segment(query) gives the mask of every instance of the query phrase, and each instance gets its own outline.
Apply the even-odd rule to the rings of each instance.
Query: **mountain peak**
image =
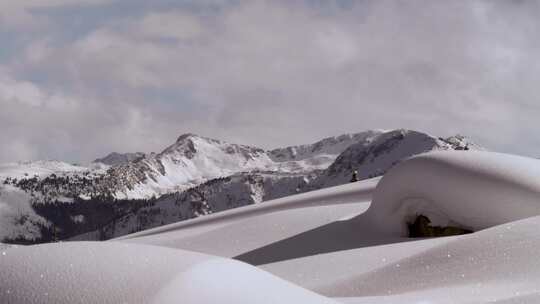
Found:
[[[182,142],[188,139],[196,138],[200,138],[201,137],[193,133],[186,133],[179,136],[176,142]]]
[[[113,152],[102,158],[99,158],[93,161],[93,163],[102,163],[111,166],[116,166],[121,165],[132,162],[145,156],[145,154],[141,152],[129,153],[121,153]]]
[[[279,148],[269,151],[269,153],[273,160],[278,162],[289,161],[297,161],[311,158],[320,155],[335,155],[336,157],[351,145],[360,142],[370,142],[375,137],[383,133],[382,131],[374,130],[369,130],[363,132],[339,135],[325,138],[314,143],[295,146],[291,146],[283,148]]]

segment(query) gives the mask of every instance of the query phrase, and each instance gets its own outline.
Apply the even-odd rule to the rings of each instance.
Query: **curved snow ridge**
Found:
[[[152,303],[160,304],[177,303],[202,304],[220,303],[243,304],[261,303],[265,304],[284,303],[306,303],[337,304],[337,302],[292,284],[253,266],[232,260],[220,259],[215,259],[197,264],[175,278],[158,293]],[[204,290],[209,286],[212,290]]]
[[[286,210],[309,207],[351,203],[356,202],[369,202],[372,197],[372,193],[381,178],[374,178],[357,183],[354,183],[313,191],[272,200],[260,204],[250,205],[216,213],[193,219],[167,225],[151,229],[114,239],[115,240],[122,240],[148,236],[165,233],[197,225],[214,224],[228,222],[253,216]]]
[[[0,252],[0,303],[22,304],[47,303],[67,304],[78,303],[187,303],[191,304],[204,303],[311,303],[332,304],[337,302],[287,282],[258,268],[236,261],[192,252],[145,245],[126,244],[114,242],[73,242],[10,248]]]
[[[401,303],[416,303],[423,299],[435,298],[440,299],[437,303],[485,303],[501,299],[512,303],[512,298],[518,302],[522,295],[536,304],[540,299],[537,287],[540,283],[540,265],[534,257],[540,255],[540,216],[501,225],[472,234],[452,238],[435,246],[369,272],[356,274],[318,290],[322,294],[332,297],[347,297],[398,296]]]
[[[501,224],[533,216],[540,215],[540,161],[535,159],[498,153],[478,151],[438,151],[417,156],[403,162],[390,171],[383,177],[375,190],[372,204],[366,214],[372,225],[383,232],[394,235],[407,236],[407,222],[411,222],[417,214],[427,215],[432,221],[432,225],[456,225],[476,231]]]

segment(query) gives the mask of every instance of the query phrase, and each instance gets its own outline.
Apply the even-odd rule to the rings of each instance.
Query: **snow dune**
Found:
[[[312,303],[331,304],[337,302],[296,286],[252,266],[236,261],[185,251],[149,246],[111,242],[107,243],[73,242],[10,248],[1,252],[0,265],[2,272],[0,276],[0,303],[54,303],[58,304],[87,303],[153,303],[157,304],[176,303],[277,303],[283,301],[289,303]]]
[[[298,221],[293,222],[300,226],[298,230],[308,229],[310,225],[321,225],[321,215],[328,220],[322,220],[326,223],[337,220],[352,213],[356,215],[365,211],[369,205],[373,191],[380,178],[375,178],[361,183],[345,185],[331,189],[325,189],[278,199],[259,204],[229,210],[182,222],[171,224],[114,239],[178,248],[182,248],[183,240],[200,234],[204,232],[212,231],[217,234],[217,239],[227,238],[227,234],[236,240],[232,243],[226,243],[221,246],[222,242],[205,239],[201,245],[209,249],[204,253],[223,255],[223,251],[229,251],[237,245],[245,244],[248,239],[260,240],[264,235],[264,231],[256,230],[260,233],[248,229],[245,221],[254,223],[253,228],[263,230],[272,227],[281,227],[292,222],[279,219],[298,215]],[[230,234],[221,232],[228,226],[238,226],[238,230],[233,228]],[[309,218],[306,213],[320,213],[320,216]],[[329,205],[333,207],[324,210],[317,210]],[[269,234],[270,239],[275,242],[275,235]],[[287,229],[280,229],[281,231],[287,233]],[[252,246],[260,246],[259,242]],[[342,207],[335,207],[339,205],[345,205]]]
[[[540,214],[540,160],[492,152],[468,151],[466,152],[433,152],[414,157],[400,164],[383,177],[375,192],[372,206],[366,214],[366,218],[379,230],[392,234],[407,236],[406,222],[411,220],[417,214],[427,215],[435,225],[455,225],[478,230]]]
[[[436,303],[488,303],[501,300],[508,301],[535,303],[540,302],[540,265],[535,257],[540,254],[540,232],[538,228],[540,217],[535,217],[502,225],[469,235],[451,238],[439,239],[439,244],[418,252],[407,251],[408,255],[374,269],[338,278],[324,286],[319,286],[316,291],[329,297],[361,297],[366,299],[358,299],[353,303],[373,303],[376,298],[378,303],[418,303],[429,299]],[[356,262],[361,264],[363,259],[361,256]]]
[[[540,254],[540,165],[537,160],[496,153],[469,152],[435,152],[414,157],[399,164],[382,178],[360,182],[280,199],[149,230],[104,243],[64,243],[37,246],[4,248],[0,260],[0,303],[75,303],[79,302],[110,303],[268,303],[540,303],[540,265],[535,257]],[[422,240],[406,238],[406,222],[419,213],[430,216],[435,225],[457,225],[474,229],[475,234]],[[229,259],[231,257],[259,267]]]

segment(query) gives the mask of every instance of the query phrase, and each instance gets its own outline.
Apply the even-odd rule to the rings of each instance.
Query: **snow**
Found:
[[[75,242],[7,248],[0,256],[0,303],[53,303],[57,304],[90,303],[217,303],[274,303],[283,301],[290,303],[321,303],[329,304],[337,302],[294,285],[254,267],[240,262],[187,251],[175,250],[151,246],[127,244],[112,242],[106,243]]]
[[[418,214],[428,215],[434,225],[455,225],[478,230],[535,215],[540,215],[540,201],[538,200],[540,192],[540,161],[535,159],[491,152],[475,151],[465,152],[434,152],[417,156],[399,165],[384,176],[374,195],[373,206],[366,214],[372,221],[372,225],[391,234],[406,235],[406,222]]]
[[[416,156],[400,163],[382,177],[282,198],[148,230],[106,242],[74,242],[24,247],[0,247],[0,303],[198,303],[444,303],[540,303],[540,266],[536,258],[540,253],[540,169],[538,160],[491,152],[439,151]],[[473,228],[476,233],[442,238],[414,239],[406,237],[405,222],[418,213],[426,214],[438,225],[450,224]]]
[[[121,153],[113,152],[104,157],[94,160],[93,163],[94,164],[98,166],[102,165],[109,166],[116,166],[126,164],[140,158],[144,157],[145,154],[141,152],[129,153]]]
[[[435,246],[416,253],[407,252],[407,256],[372,270],[355,274],[335,281],[318,290],[322,294],[333,297],[384,297],[381,303],[392,303],[399,299],[399,303],[415,303],[427,299],[437,299],[437,303],[487,303],[499,299],[507,299],[517,297],[514,301],[518,302],[521,295],[534,296],[536,303],[540,298],[538,287],[540,282],[540,266],[534,257],[540,253],[540,233],[537,228],[540,221],[539,216],[499,226],[469,235],[452,238]],[[363,259],[357,259],[360,264]],[[364,303],[370,303],[367,298]]]
[[[350,181],[352,171],[356,170],[358,173],[358,179],[364,179],[382,175],[401,161],[412,156],[432,151],[462,149],[466,148],[477,150],[481,148],[473,143],[469,142],[466,138],[458,136],[446,139],[437,138],[425,133],[410,130],[398,129],[373,136],[366,141],[361,141],[350,146],[339,155],[335,161],[323,173],[314,183],[322,187],[334,186]]]
[[[292,303],[337,304],[337,302],[296,286],[252,266],[230,260],[212,260],[197,264],[180,276],[176,277],[170,284],[165,286],[155,298],[154,303],[191,303],[195,304],[220,303],[243,304],[260,303],[264,304],[283,303]],[[201,292],[201,287],[210,287],[212,292]]]
[[[182,191],[212,179],[229,176],[243,172],[262,171],[269,171],[279,173],[303,173],[307,174],[316,170],[323,170],[329,167],[339,155],[352,144],[361,143],[366,145],[382,134],[382,131],[368,131],[355,134],[345,134],[340,136],[327,138],[312,144],[288,147],[268,151],[254,147],[234,144],[190,134],[181,135],[176,142],[158,154],[150,154],[135,162],[116,169],[123,178],[135,176],[128,189],[124,189],[117,194],[117,198],[145,198],[175,191]],[[144,172],[144,178],[137,177],[140,171]]]
[[[537,229],[540,217],[517,221],[535,215],[540,186],[536,182],[540,174],[536,160],[497,153],[470,152],[434,152],[415,157],[399,165],[382,178],[378,184],[376,179],[317,191],[230,211],[191,221],[175,224],[123,238],[124,242],[145,243],[192,250],[235,258],[246,261],[302,287],[345,303],[486,303],[496,300],[536,303],[540,298],[537,288],[540,268],[533,257],[540,249],[540,233]],[[420,240],[403,238],[403,220],[408,214],[400,211],[401,198],[428,197],[433,206],[422,204],[408,204],[410,214],[421,212],[434,216],[440,212],[429,213],[443,207],[446,222],[467,224],[479,231],[470,235]],[[304,215],[303,222],[311,221],[310,225],[299,227],[300,210]],[[337,196],[347,191],[351,194],[345,201]],[[513,196],[510,209],[506,198],[507,191]],[[477,214],[471,214],[471,205],[483,211]],[[281,226],[291,234],[269,229]],[[367,207],[373,194],[373,201],[368,211],[363,212]],[[335,217],[327,218],[333,211]],[[294,229],[291,223],[299,225]],[[313,201],[312,205],[303,203]]]
[[[403,259],[409,256],[417,254],[429,249],[448,242],[451,238],[439,238],[435,239],[411,241],[405,242],[405,241],[375,246],[361,247],[340,251],[325,253],[294,259],[285,260],[267,264],[260,266],[261,268],[289,281],[319,293],[323,293],[327,290],[332,291],[338,290],[336,282],[343,284],[344,281],[358,274],[368,273],[389,265],[396,265]],[[351,271],[351,267],[354,267],[354,271]],[[333,289],[328,286],[334,287]]]
[[[368,130],[368,131],[352,134],[345,134],[338,136],[325,138],[316,143],[275,149],[268,152],[273,161],[284,163],[292,163],[292,161],[304,161],[308,163],[318,164],[326,169],[337,156],[353,144],[360,143],[366,144],[371,142],[376,137],[384,133],[383,131],[373,130]]]
[[[81,215],[70,216],[71,220],[75,223],[83,223],[85,220],[85,216],[80,214]]]
[[[164,191],[181,190],[181,192],[160,197],[152,206],[145,207],[134,213],[129,213],[99,229],[99,234],[86,234],[84,238],[97,235],[102,239],[107,239],[236,207],[259,203],[273,199],[339,184],[349,183],[353,170],[358,170],[361,179],[381,175],[405,158],[431,150],[469,149],[478,147],[460,136],[448,139],[440,139],[424,133],[401,129],[387,132],[371,131],[328,138],[311,145],[304,145],[274,150],[269,152],[251,147],[236,145],[188,134],[182,136],[171,146],[158,155],[149,156],[131,165],[117,170],[127,169],[127,174],[120,174],[118,182],[122,184],[132,176],[131,169],[139,167],[134,174],[134,182],[127,182],[133,186],[126,193],[128,197],[144,197]],[[248,167],[245,163],[264,160],[261,164],[269,164],[268,155],[272,160],[269,166],[278,166],[270,171],[261,171]],[[336,153],[346,149],[327,170],[317,170],[326,168],[325,160],[330,160],[336,157],[330,153]],[[204,176],[227,174],[243,167],[246,171],[216,179]],[[228,168],[228,157],[232,160],[232,167]],[[137,172],[145,172],[144,179]]]
[[[16,178],[34,177],[35,175],[42,177],[55,173],[68,172],[82,172],[90,170],[87,167],[69,164],[64,162],[56,161],[35,161],[31,162],[26,162],[10,163],[0,164],[0,181],[7,177]]]
[[[13,186],[0,184],[0,239],[14,239],[24,235],[26,239],[34,239],[41,236],[40,225],[44,226],[48,226],[47,221],[35,213],[29,202],[30,198],[27,193]],[[12,222],[17,222],[17,225],[13,225]]]
[[[258,205],[252,205],[233,209],[190,220],[167,225],[118,238],[119,240],[179,248],[183,245],[182,241],[200,246],[189,249],[216,255],[232,256],[250,249],[255,249],[265,244],[264,234],[269,231],[270,227],[285,227],[280,236],[291,236],[299,232],[338,220],[352,213],[358,215],[366,210],[371,198],[371,194],[379,179],[375,178],[361,183],[345,185],[329,189],[324,189],[278,199]],[[214,236],[208,234],[196,242],[190,238],[210,229]],[[275,241],[276,234],[269,233],[267,242]],[[220,233],[226,226],[230,226],[230,233]],[[298,225],[297,229],[289,229],[293,225]],[[289,216],[298,220],[291,220]],[[324,210],[325,205],[329,207]]]

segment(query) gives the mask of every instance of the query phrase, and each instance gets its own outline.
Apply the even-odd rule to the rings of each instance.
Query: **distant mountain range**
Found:
[[[444,139],[411,130],[370,131],[327,138],[312,144],[287,147],[268,151],[256,147],[234,144],[190,134],[184,134],[160,153],[112,153],[86,166],[78,166],[56,161],[24,162],[0,165],[0,223],[0,241],[18,243],[35,243],[68,238],[93,240],[110,238],[219,211],[349,182],[353,171],[357,170],[360,179],[380,176],[399,161],[414,155],[434,150],[456,150],[483,149],[464,137],[456,136]]]

